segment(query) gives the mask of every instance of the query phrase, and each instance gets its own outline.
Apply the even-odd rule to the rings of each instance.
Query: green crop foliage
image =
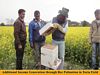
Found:
[[[69,27],[68,32],[67,31],[65,39],[66,45],[65,56],[65,60],[66,62],[65,63],[70,61],[70,62],[75,64],[76,63],[83,66],[87,69],[91,67],[89,66],[91,61],[91,50],[92,50],[90,45],[89,44],[88,40],[89,36],[88,37],[89,33],[89,27]],[[0,69],[15,69],[15,62],[16,60],[15,55],[14,42],[13,31],[13,27],[7,26],[3,26],[5,27],[0,27]],[[27,37],[27,42],[24,55],[23,64],[23,68],[26,69],[36,69],[33,67],[34,63],[34,55],[32,49],[30,47],[28,39],[28,35]],[[48,39],[46,39],[46,43],[52,43],[52,38],[50,34],[49,36],[45,37]],[[27,29],[27,34],[28,32],[28,27]],[[76,68],[77,70],[77,67]]]

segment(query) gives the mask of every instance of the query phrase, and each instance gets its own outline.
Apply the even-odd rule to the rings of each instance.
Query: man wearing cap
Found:
[[[45,43],[45,36],[39,34],[39,30],[46,24],[46,22],[40,19],[40,11],[36,10],[34,13],[34,17],[35,17],[29,24],[29,39],[31,48],[32,48],[35,55],[34,59],[35,57],[36,66],[35,64],[36,69],[44,69],[44,66],[41,66],[41,48]]]
[[[95,14],[95,18],[96,18],[92,23],[90,29],[90,37],[89,41],[92,46],[93,50],[92,51],[92,68],[94,69],[98,69],[100,66],[100,9],[98,9],[93,13]]]
[[[58,15],[57,16],[53,18],[52,22],[54,25],[55,30],[52,34],[52,42],[54,45],[58,45],[58,58],[62,60],[61,65],[60,64],[59,69],[64,69],[64,63],[65,49],[65,35],[67,31],[68,27],[68,20],[67,22],[68,14],[69,10],[65,8],[62,8],[62,10],[60,10]]]

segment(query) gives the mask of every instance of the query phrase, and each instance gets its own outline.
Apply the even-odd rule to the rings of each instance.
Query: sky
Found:
[[[100,9],[100,0],[0,0],[0,22],[6,22],[7,17],[8,19],[12,19],[16,20],[18,16],[17,11],[18,13],[18,9],[25,9],[26,11],[25,22],[28,23],[34,18],[34,12],[35,10],[39,10],[41,13],[41,19],[45,20],[46,21],[52,20],[52,18],[56,16],[58,13],[58,11],[62,9],[62,7],[68,8],[69,10],[69,18],[67,18],[73,21],[77,21],[79,22],[85,20],[86,20],[90,22],[95,19],[94,15],[94,11],[97,9]]]

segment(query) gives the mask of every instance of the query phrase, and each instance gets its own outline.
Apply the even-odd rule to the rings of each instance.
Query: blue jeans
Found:
[[[92,54],[92,68],[94,69],[98,69],[100,66],[100,43],[93,43],[92,46],[93,47]]]
[[[65,50],[65,42],[63,41],[58,41],[52,40],[52,42],[54,45],[58,45],[58,58],[62,60],[61,65],[59,67],[60,70],[63,70],[64,68],[64,62]]]

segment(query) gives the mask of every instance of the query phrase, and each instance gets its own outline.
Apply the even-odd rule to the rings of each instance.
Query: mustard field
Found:
[[[66,35],[65,40],[66,44],[65,61],[65,69],[90,69],[91,61],[91,52],[92,50],[90,45],[88,41],[89,37],[89,27],[69,27],[67,32]],[[14,42],[13,31],[13,27],[9,26],[1,26],[0,29],[0,69],[15,69],[15,62],[16,60],[15,55]],[[35,69],[34,66],[34,57],[32,49],[30,48],[28,36],[27,37],[27,42],[24,55],[23,64],[23,68],[26,69]],[[51,35],[50,35],[46,37],[46,43],[52,43],[52,39]],[[27,28],[27,36],[28,34],[28,26]]]

